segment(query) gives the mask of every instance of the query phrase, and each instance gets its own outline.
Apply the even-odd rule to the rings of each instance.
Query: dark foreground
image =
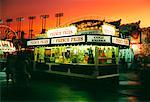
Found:
[[[96,82],[71,78],[63,77],[53,76],[43,73],[36,73],[30,83],[30,87],[21,87],[21,88],[14,86],[10,83],[8,87],[6,87],[5,74],[0,74],[4,77],[1,77],[1,101],[4,102],[35,102],[33,101],[40,102],[150,102],[150,92],[149,88],[150,86],[148,86],[142,83],[141,82],[139,76],[141,76],[137,73],[129,72],[131,73],[121,73],[119,79],[119,85],[118,87],[114,87],[111,81],[109,81],[105,84],[104,85],[95,83]]]

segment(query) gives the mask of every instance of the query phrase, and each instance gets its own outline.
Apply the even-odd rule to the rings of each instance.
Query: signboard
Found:
[[[115,27],[111,25],[105,24],[103,25],[102,26],[102,33],[108,35],[115,35]]]
[[[100,34],[100,30],[87,30],[85,31],[80,31],[76,34]]]
[[[38,40],[33,40],[27,41],[27,46],[40,45],[46,45],[50,44],[50,39],[42,39]]]
[[[51,44],[59,44],[70,43],[74,43],[85,42],[85,35],[80,35],[82,36],[76,36],[68,37],[56,38],[52,38],[51,40]]]
[[[107,43],[111,43],[111,36],[107,36],[99,35],[87,35],[87,42],[94,42]]]
[[[129,46],[129,40],[128,39],[124,39],[115,37],[112,37],[112,43],[121,45],[125,45]]]
[[[48,36],[45,34],[37,34],[36,33],[35,38],[46,38]]]
[[[47,36],[48,38],[57,37],[66,36],[75,35],[77,32],[77,28],[74,26],[71,26],[67,27],[61,28],[49,30],[47,32]]]
[[[13,44],[13,43],[8,41],[4,41],[0,40],[0,51],[7,52],[11,52],[16,51],[16,49]]]

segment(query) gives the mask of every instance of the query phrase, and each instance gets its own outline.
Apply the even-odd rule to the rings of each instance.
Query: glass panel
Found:
[[[95,64],[94,60],[95,56],[95,47],[97,46],[87,45],[82,45],[74,46],[70,45],[72,46],[63,46],[47,47],[43,47],[35,48],[34,53],[34,59],[35,61],[43,63],[43,62],[50,63],[65,63],[63,64],[72,63],[91,64]],[[101,64],[109,64],[113,63],[114,64],[118,63],[118,50],[120,50],[116,47],[110,46],[98,46],[98,63]]]
[[[118,57],[117,48],[116,47],[108,46],[98,46],[98,60],[99,64],[110,64],[111,63],[116,64],[117,60],[116,62],[117,55]]]

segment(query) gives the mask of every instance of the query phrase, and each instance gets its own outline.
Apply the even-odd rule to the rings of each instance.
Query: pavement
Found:
[[[11,79],[8,87],[6,87],[6,81],[5,77],[6,77],[4,72],[0,72],[0,76],[1,96],[1,101],[4,102],[53,102],[150,102],[150,100],[149,93],[145,93],[145,91],[143,91],[143,87],[141,82],[140,73],[135,72],[133,71],[129,71],[131,72],[120,73],[119,80],[119,87],[115,90],[117,91],[113,92],[110,90],[106,90],[102,87],[104,86],[99,86],[95,84],[91,86],[87,87],[84,87],[85,83],[82,85],[83,82],[79,81],[72,82],[74,81],[66,79],[64,77],[57,79],[59,78],[51,78],[51,77],[48,79],[40,77],[43,75],[38,73],[38,75],[36,79],[31,80],[30,86],[28,87],[17,87],[13,85],[12,86]],[[97,87],[101,87],[102,88],[97,88]]]

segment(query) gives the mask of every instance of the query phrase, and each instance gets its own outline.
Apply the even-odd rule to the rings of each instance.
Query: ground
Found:
[[[90,84],[86,83],[80,80],[68,79],[65,77],[61,77],[55,76],[55,77],[50,75],[42,77],[44,73],[36,73],[35,77],[31,80],[30,85],[29,87],[22,87],[20,88],[15,86],[10,83],[8,87],[6,87],[5,73],[1,72],[1,79],[0,77],[1,83],[1,101],[4,102],[14,102],[18,101],[19,102],[23,101],[28,102],[35,102],[33,101],[40,102],[89,102],[137,102],[141,101],[142,102],[146,102],[150,101],[148,94],[143,91],[143,88],[140,77],[140,74],[136,72],[132,72],[120,73],[119,80],[119,86],[116,88],[107,88],[104,86],[96,84]],[[109,83],[110,85],[113,83]]]

